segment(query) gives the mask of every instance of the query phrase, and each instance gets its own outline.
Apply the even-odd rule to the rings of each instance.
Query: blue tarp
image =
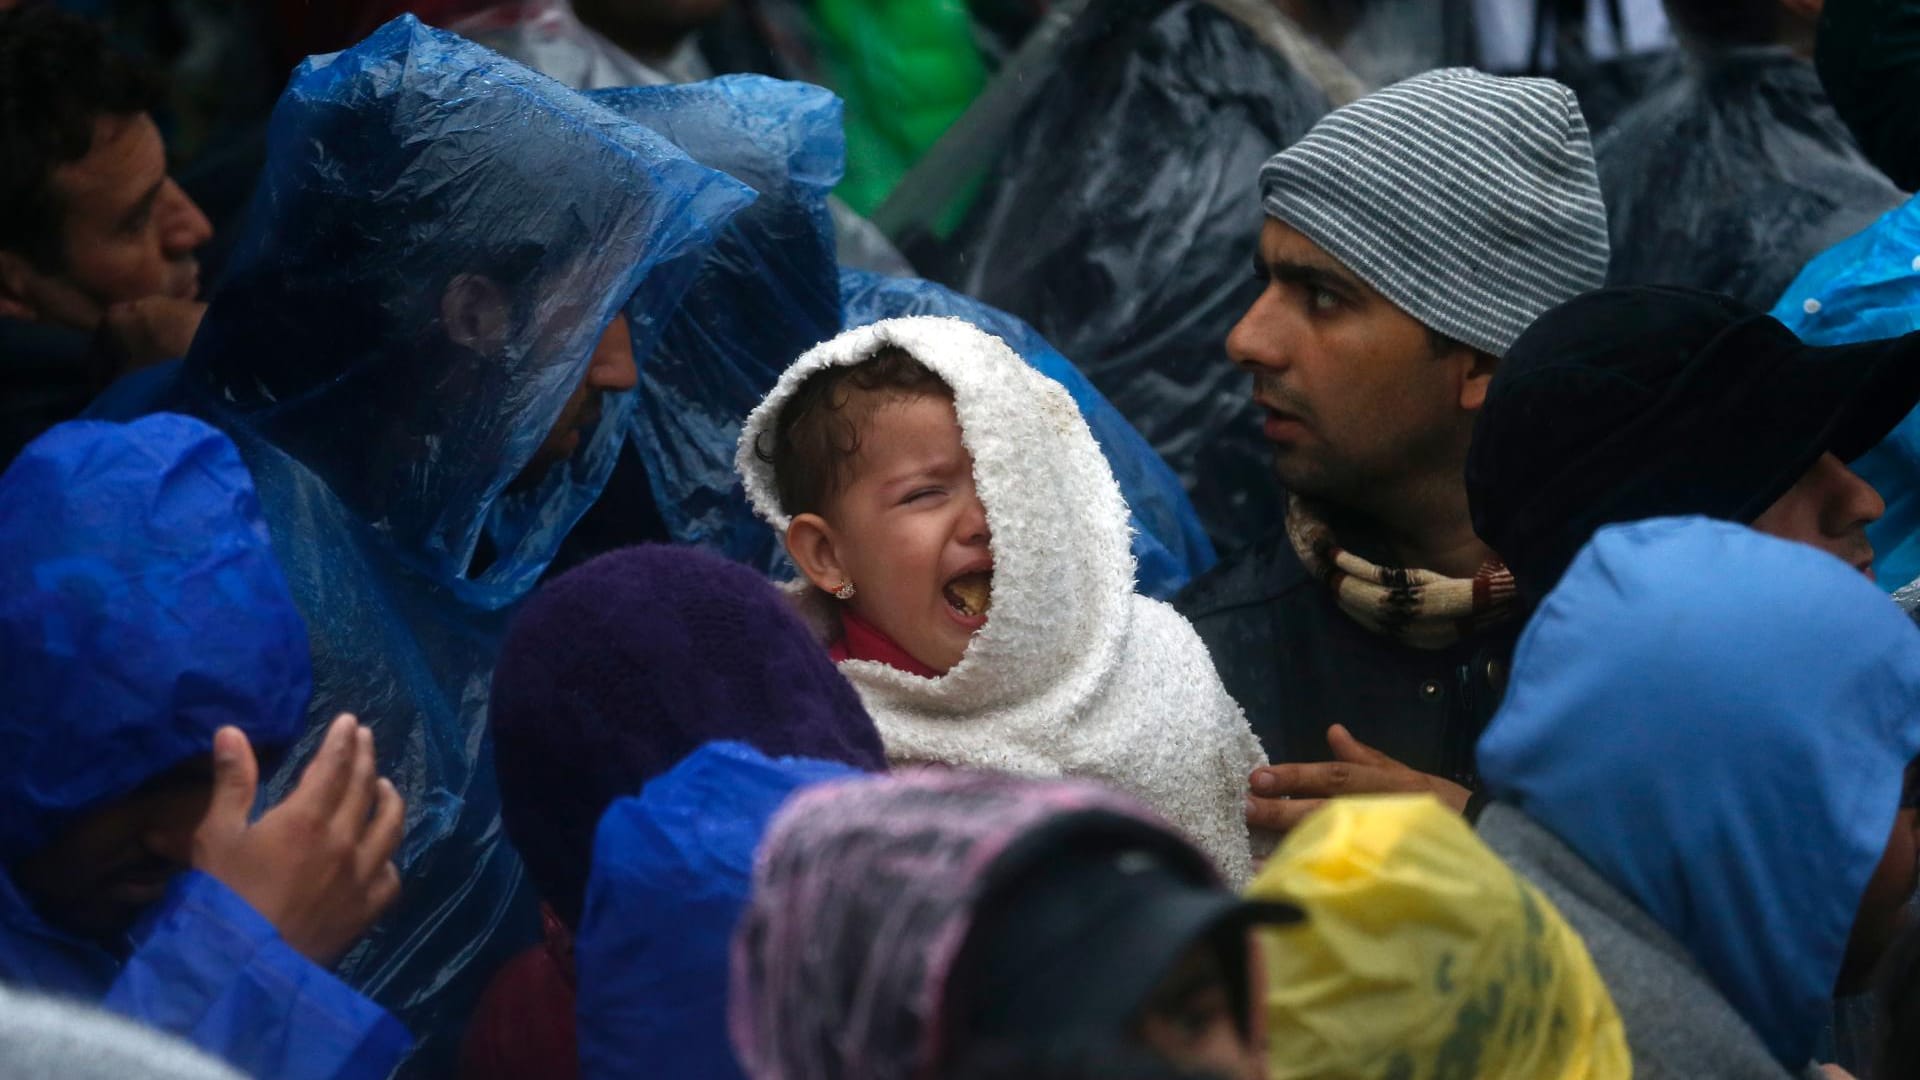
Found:
[[[350,710],[374,727],[381,766],[408,800],[407,838],[398,859],[407,888],[400,903],[341,969],[423,1036],[423,1068],[445,1060],[493,965],[535,937],[535,910],[517,857],[503,840],[485,725],[488,687],[504,622],[605,483],[632,413],[623,393],[574,413],[596,343],[624,307],[637,356],[649,349],[722,224],[752,193],[690,159],[653,133],[491,52],[403,16],[346,52],[309,59],[296,70],[270,122],[268,161],[241,239],[172,395],[232,434],[256,480],[278,555],[310,630],[315,680],[310,723]],[[581,418],[577,450],[549,471],[523,471],[561,417]],[[319,738],[314,722],[273,785],[282,792]]]
[[[1133,512],[1140,591],[1164,598],[1214,562],[1214,551],[1174,473],[1077,369],[1027,325],[995,308],[927,281],[838,269],[826,196],[841,175],[845,151],[839,100],[818,87],[755,76],[732,76],[695,84],[595,92],[596,100],[662,133],[701,163],[728,173],[757,190],[761,198],[727,227],[655,350],[641,358],[634,438],[648,467],[652,493],[673,539],[708,546],[773,573],[781,572],[784,558],[777,538],[751,513],[733,470],[740,424],[789,364],[808,348],[844,329],[903,314],[944,314],[966,319],[1009,341],[1030,363],[1068,388],[1103,447]]]
[[[303,730],[311,682],[306,629],[272,552],[252,481],[232,443],[212,427],[184,416],[160,414],[126,425],[81,420],[57,426],[28,446],[0,480],[0,755],[0,865],[15,868],[87,813],[124,799],[177,766],[209,758],[216,730],[235,725],[262,754],[284,748]],[[191,1041],[252,1075],[302,1080],[385,1077],[408,1045],[407,1034],[390,1016],[291,949],[268,922],[225,885],[195,870],[181,871],[157,901],[80,927],[49,923],[10,874],[0,874],[0,981],[90,1001]]]

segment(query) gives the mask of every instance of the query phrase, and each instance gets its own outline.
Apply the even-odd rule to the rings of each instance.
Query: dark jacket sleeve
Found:
[[[134,930],[134,952],[103,1002],[107,1008],[186,1039],[252,1075],[287,1080],[387,1077],[410,1046],[410,1037],[394,1017],[285,944],[273,926],[223,884],[200,872],[184,873]]]

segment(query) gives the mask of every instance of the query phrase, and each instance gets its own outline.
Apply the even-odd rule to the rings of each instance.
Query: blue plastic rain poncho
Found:
[[[731,938],[748,899],[756,849],[773,815],[799,788],[864,774],[849,765],[803,758],[770,759],[743,743],[715,741],[696,751],[633,797],[618,800],[608,809],[599,826],[586,908],[576,942],[580,1065],[583,1080],[643,1075],[661,1080],[735,1080],[745,1077],[729,1046],[727,1018]]]
[[[1807,342],[1818,345],[1846,344],[1901,336],[1920,329],[1920,201],[1910,201],[1879,218],[1872,226],[1831,248],[1810,262],[1782,295],[1772,314]],[[1910,415],[1878,446],[1849,466],[1876,488],[1887,504],[1885,516],[1867,529],[1876,553],[1876,579],[1889,591],[1920,578],[1920,415]]]
[[[770,571],[783,559],[778,539],[749,511],[734,474],[733,455],[742,420],[799,354],[843,329],[905,314],[944,314],[964,318],[1004,338],[1033,365],[1068,388],[1099,440],[1133,512],[1141,592],[1164,598],[1214,561],[1213,551],[1175,475],[1084,376],[1028,326],[1005,313],[926,281],[839,270],[826,196],[841,175],[845,154],[840,101],[820,88],[755,76],[733,76],[701,83],[597,92],[594,99],[660,132],[705,165],[728,172],[760,193],[759,202],[733,219],[653,352],[642,356],[634,440],[648,468],[653,497],[672,539],[711,547]]]
[[[534,936],[535,914],[517,858],[503,840],[485,725],[489,681],[503,623],[604,484],[632,413],[624,394],[579,398],[596,343],[624,306],[637,354],[645,354],[723,221],[752,195],[731,179],[695,164],[654,134],[495,54],[403,16],[346,52],[309,59],[296,70],[271,120],[267,165],[234,258],[185,362],[183,395],[233,436],[255,477],[279,557],[310,628],[315,676],[310,721],[351,710],[374,728],[382,768],[408,802],[402,902],[344,962],[344,975],[400,1015],[421,1038],[427,1062],[451,1046],[493,963]],[[522,472],[560,419],[578,435],[570,458],[544,472]],[[275,782],[282,791],[321,733],[316,722]]]
[[[1787,1070],[1803,1068],[1824,1022],[1857,910],[1894,827],[1905,767],[1920,753],[1920,639],[1903,613],[1844,563],[1809,547],[1704,518],[1668,518],[1602,529],[1544,601],[1518,644],[1508,696],[1478,747],[1479,766],[1492,795],[1543,825],[1678,943]],[[1612,986],[1633,1044],[1635,1017],[1660,1006]]]
[[[15,862],[44,848],[81,815],[124,798],[174,766],[209,755],[217,728],[238,725],[259,750],[285,747],[301,732],[311,681],[305,628],[272,553],[252,483],[233,445],[217,431],[188,417],[159,414],[128,425],[81,420],[56,427],[30,445],[0,479],[0,722],[0,867],[0,982],[89,1000],[193,1042],[255,1076],[282,1078],[385,1077],[407,1047],[407,1034],[389,1015],[287,946],[270,924],[223,884],[197,871],[185,870],[131,928],[123,955],[43,922],[9,875]]]

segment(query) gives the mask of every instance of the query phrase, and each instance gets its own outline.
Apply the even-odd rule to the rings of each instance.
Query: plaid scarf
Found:
[[[1449,578],[1430,571],[1378,566],[1341,547],[1329,524],[1299,495],[1289,495],[1287,534],[1297,555],[1311,574],[1332,590],[1339,608],[1365,628],[1417,649],[1443,649],[1511,615],[1516,594],[1513,575],[1498,558],[1485,562],[1471,579]]]

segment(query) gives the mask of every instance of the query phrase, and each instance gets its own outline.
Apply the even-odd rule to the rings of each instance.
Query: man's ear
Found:
[[[39,321],[39,312],[30,300],[32,282],[37,274],[29,260],[14,252],[0,250],[0,317],[26,321]]]
[[[797,568],[817,588],[830,594],[849,581],[836,548],[836,539],[831,526],[817,514],[802,514],[795,517],[790,524],[784,539],[786,550]]]
[[[1499,363],[1497,358],[1466,346],[1459,346],[1462,355],[1455,360],[1462,365],[1459,393],[1459,407],[1465,412],[1476,412],[1484,405],[1490,384]]]
[[[509,327],[509,302],[504,290],[491,279],[479,274],[465,273],[454,276],[448,283],[442,297],[441,316],[448,337],[457,344],[483,356],[494,356],[504,346]]]

